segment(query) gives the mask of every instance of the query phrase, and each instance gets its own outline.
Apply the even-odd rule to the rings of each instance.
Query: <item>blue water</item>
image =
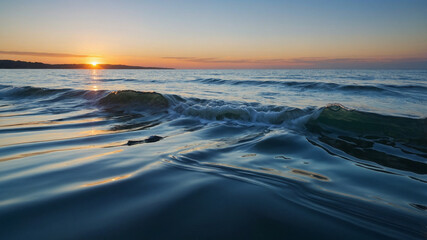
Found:
[[[426,239],[427,233],[427,71],[375,70],[99,70],[0,70],[0,239],[306,239]]]

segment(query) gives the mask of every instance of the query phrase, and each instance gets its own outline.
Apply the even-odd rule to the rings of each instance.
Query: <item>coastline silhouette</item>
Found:
[[[171,69],[173,68],[153,67],[133,66],[125,65],[117,64],[119,65],[113,64],[96,64],[95,66],[92,64],[49,64],[38,62],[15,61],[13,60],[0,60],[0,69]]]

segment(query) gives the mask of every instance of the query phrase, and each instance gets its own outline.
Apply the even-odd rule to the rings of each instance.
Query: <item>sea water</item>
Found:
[[[97,70],[0,70],[0,239],[294,239],[424,239],[427,234],[427,70],[140,70]]]

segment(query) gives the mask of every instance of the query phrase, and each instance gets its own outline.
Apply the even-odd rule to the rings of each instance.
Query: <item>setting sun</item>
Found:
[[[97,64],[99,63],[95,62],[90,63],[93,65],[91,66],[97,66]]]

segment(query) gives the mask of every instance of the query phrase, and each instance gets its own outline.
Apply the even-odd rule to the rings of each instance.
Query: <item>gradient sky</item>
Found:
[[[12,0],[0,2],[0,59],[8,59],[54,63],[88,63],[94,61],[104,63],[183,68],[427,68],[427,0],[303,0],[287,1],[223,0],[207,1],[203,0],[109,1]]]

